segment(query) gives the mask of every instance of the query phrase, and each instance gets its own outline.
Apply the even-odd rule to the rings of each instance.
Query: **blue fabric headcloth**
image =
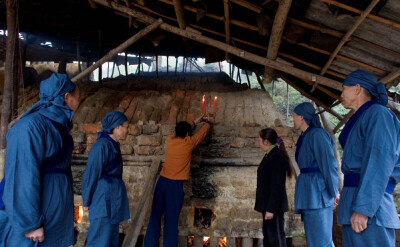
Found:
[[[66,74],[62,74],[54,73],[48,79],[44,80],[40,83],[40,91],[39,95],[40,101],[27,111],[22,117],[24,117],[41,109],[50,107],[54,105],[69,110],[71,109],[65,104],[64,96],[67,92],[71,92],[76,88],[76,84],[69,79]],[[72,119],[72,114],[70,116]]]
[[[305,102],[298,105],[294,108],[294,112],[298,115],[303,116],[304,119],[306,123],[312,127],[317,127],[321,128],[321,124],[319,118],[319,116],[315,113],[315,109],[311,103],[309,102]]]
[[[103,128],[101,132],[104,133],[111,133],[112,130],[116,127],[123,124],[124,122],[128,121],[127,117],[121,112],[117,111],[113,111],[106,114],[106,115],[102,120],[102,126]]]
[[[385,106],[387,105],[388,101],[388,96],[384,84],[377,81],[376,77],[368,72],[361,70],[356,70],[348,75],[345,79],[343,83],[344,86],[353,86],[357,84],[369,91],[374,98],[378,99],[379,103]]]

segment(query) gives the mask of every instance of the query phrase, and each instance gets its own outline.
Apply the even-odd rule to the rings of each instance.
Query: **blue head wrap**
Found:
[[[76,88],[76,84],[71,81],[65,74],[54,73],[47,79],[42,81],[40,85],[40,91],[39,95],[40,101],[37,103],[26,112],[24,114],[21,118],[26,117],[26,116],[35,112],[40,111],[42,115],[44,115],[49,118],[64,125],[65,127],[70,128],[72,124],[69,122],[72,120],[73,112],[65,102],[64,97],[67,92],[71,92]],[[67,119],[59,114],[64,111]]]
[[[117,111],[113,111],[106,114],[106,115],[102,120],[102,124],[103,128],[101,132],[99,132],[99,136],[100,136],[104,133],[111,133],[112,130],[116,127],[123,124],[124,122],[128,121],[127,117],[121,112]]]
[[[300,104],[295,107],[294,112],[298,115],[303,116],[304,119],[306,123],[312,127],[317,127],[321,128],[321,124],[319,118],[319,116],[315,113],[315,109],[312,104],[308,102],[305,102]]]
[[[388,104],[388,96],[385,87],[386,86],[382,83],[377,82],[377,81],[376,77],[368,72],[361,70],[356,70],[348,75],[345,79],[343,83],[344,86],[353,86],[357,84],[369,91],[373,97],[377,99],[379,103],[385,106]]]

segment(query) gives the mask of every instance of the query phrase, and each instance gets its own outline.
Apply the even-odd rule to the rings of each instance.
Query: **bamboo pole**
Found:
[[[128,58],[127,54],[128,55],[126,51],[125,52],[125,72],[126,80],[127,84],[129,82],[128,73]]]
[[[282,36],[286,21],[287,16],[293,0],[281,0],[278,7],[277,11],[275,15],[273,26],[271,32],[267,53],[267,58],[270,59],[275,60],[277,57],[281,41]],[[269,67],[265,67],[264,70],[263,83],[269,83],[275,78],[275,73],[273,69]]]
[[[332,53],[326,64],[324,66],[320,73],[320,75],[324,75],[328,68],[331,64],[336,56],[344,45],[359,26],[365,19],[375,6],[380,0],[373,0],[367,8],[362,12],[360,16],[355,23],[344,36],[341,40],[338,45]],[[314,85],[312,88],[311,93],[315,90],[317,82],[316,81]]]
[[[280,77],[288,84],[294,88],[301,93],[301,94],[315,102],[318,105],[322,107],[328,112],[340,120],[342,120],[343,117],[338,113],[334,111],[328,106],[323,103],[318,99],[314,97],[301,88],[295,84],[285,76],[280,73]]]
[[[349,11],[354,13],[361,14],[362,12],[362,11],[356,8],[354,8],[348,5],[341,3],[337,1],[331,0],[319,0],[321,1],[328,4],[333,5],[338,7]],[[367,17],[367,18],[383,23],[399,29],[400,29],[400,23],[394,21],[378,16],[372,14],[368,14]]]
[[[152,162],[144,189],[143,193],[135,209],[132,208],[130,211],[134,213],[131,218],[131,222],[125,238],[123,242],[122,247],[135,247],[136,245],[137,239],[144,224],[145,217],[148,211],[151,207],[151,199],[153,192],[157,179],[157,174],[159,173],[161,161],[158,159]]]
[[[283,63],[267,59],[262,57],[223,43],[196,33],[183,30],[165,23],[160,25],[160,28],[164,30],[196,41],[219,49],[237,56],[250,61],[266,66],[270,66],[277,70],[299,77],[306,80],[317,81],[322,85],[324,85],[336,89],[340,91],[342,89],[342,85],[340,82],[315,74],[292,67]],[[140,12],[112,2],[110,3],[106,0],[92,0],[100,4],[131,15],[136,18],[140,21],[147,23],[152,23],[155,19],[141,13]]]
[[[326,112],[321,112],[320,116],[325,130],[326,130],[334,141],[335,142],[334,151],[334,155],[336,160],[338,164],[338,168],[337,169],[339,176],[339,190],[340,192],[343,186],[343,175],[341,172],[341,157],[338,148],[338,142],[334,132],[333,131],[333,127],[328,115],[327,114]],[[318,110],[321,111],[322,109],[322,107],[318,107]]]
[[[75,82],[79,80],[88,75],[97,68],[99,67],[105,62],[116,56],[119,53],[123,51],[138,40],[160,26],[162,23],[162,19],[157,19],[159,20],[154,20],[154,22],[142,30],[137,33],[120,45],[112,50],[110,52],[100,59],[94,64],[81,73],[80,73],[71,79],[71,80]]]
[[[224,18],[225,32],[225,36],[226,44],[230,45],[230,28],[229,24],[230,20],[229,15],[229,0],[223,0],[224,8]],[[225,60],[228,61],[229,61],[229,56],[227,52],[225,54]]]
[[[345,116],[337,125],[333,130],[334,133],[337,133],[340,128],[347,122],[354,113],[355,112],[354,110],[350,110]]]

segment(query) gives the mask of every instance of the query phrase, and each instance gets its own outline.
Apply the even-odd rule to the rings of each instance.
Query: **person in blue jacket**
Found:
[[[83,178],[82,185],[82,191],[83,205],[89,212],[90,225],[87,235],[87,242],[86,247],[118,247],[119,233],[119,223],[130,218],[127,194],[125,185],[122,179],[123,166],[120,145],[118,141],[126,139],[128,131],[128,121],[126,116],[117,110],[106,114],[102,121],[103,130],[99,132],[97,141],[91,148]]]
[[[333,207],[335,203],[335,198],[338,197],[338,179],[337,162],[334,156],[333,150],[335,144],[331,137],[321,126],[319,116],[315,113],[315,109],[312,104],[308,102],[304,102],[295,107],[293,114],[294,125],[295,129],[300,129],[302,133],[297,142],[295,156],[300,172],[295,185],[295,213],[301,213],[306,236],[307,246],[312,247],[323,247],[332,246]]]
[[[342,171],[344,175],[344,185],[341,195],[338,211],[338,224],[342,225],[343,247],[358,246],[395,246],[395,229],[400,229],[400,222],[392,195],[395,185],[400,181],[400,123],[394,113],[387,108],[388,98],[384,84],[378,83],[376,77],[364,70],[356,70],[346,77],[343,84],[342,103],[345,108],[357,110],[349,120],[340,134],[339,140],[343,148]]]
[[[72,179],[70,163],[73,147],[73,142],[70,132],[72,125],[72,117],[79,105],[79,90],[76,84],[69,80],[65,74],[55,74],[40,83],[40,101],[26,112],[7,133],[7,146],[6,151],[4,193],[2,198],[5,208],[0,211],[0,238],[0,246],[15,247],[26,247],[33,246],[52,247],[56,246],[66,247],[74,244],[74,213]]]

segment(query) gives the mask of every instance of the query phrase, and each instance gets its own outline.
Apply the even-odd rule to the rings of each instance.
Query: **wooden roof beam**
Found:
[[[340,114],[334,111],[328,106],[323,103],[319,100],[308,93],[295,84],[285,76],[280,73],[279,72],[279,77],[281,78],[288,84],[294,88],[301,93],[301,94],[315,102],[315,103],[323,108],[334,116],[340,120],[344,119],[343,118]]]
[[[340,8],[347,10],[354,13],[361,14],[362,12],[363,11],[356,8],[350,6],[339,2],[334,0],[319,0],[322,2],[339,7]],[[382,17],[371,14],[369,14],[368,13],[367,18],[386,24],[396,28],[400,29],[400,23],[390,20],[386,19]]]
[[[292,3],[292,0],[281,0],[278,7],[277,11],[275,15],[274,21],[270,36],[267,54],[267,58],[275,60],[277,57],[281,41],[282,36],[286,21],[288,13]],[[270,83],[274,79],[275,75],[275,71],[269,67],[265,67],[263,79],[263,83]]]
[[[186,29],[186,23],[182,6],[181,0],[173,0],[173,3],[179,27],[184,30]]]
[[[365,19],[375,6],[380,0],[373,0],[370,4],[366,9],[366,10],[362,12],[360,16],[354,24],[347,33],[346,33],[330,56],[330,57],[327,62],[322,69],[320,73],[320,75],[324,75],[328,68],[331,64],[336,56],[344,45],[359,26]],[[311,91],[314,91],[316,86],[316,82]]]
[[[268,66],[280,71],[287,73],[305,80],[318,81],[320,84],[340,91],[342,88],[342,83],[331,79],[290,66],[289,65],[262,57],[232,46],[204,36],[190,31],[180,29],[166,23],[162,23],[159,28],[172,33],[178,35],[221,50],[232,54],[241,58],[261,65]],[[112,2],[111,3],[106,0],[92,0],[95,2],[102,5],[131,15],[138,20],[145,23],[153,23],[155,19],[140,12]]]
[[[224,8],[224,18],[225,30],[225,34],[226,44],[230,45],[230,38],[231,40],[230,33],[230,28],[229,24],[230,20],[229,15],[229,0],[223,0]],[[227,52],[226,51],[225,56],[226,61],[229,61],[229,56]]]
[[[395,81],[400,75],[400,68],[398,68],[379,80],[379,81],[384,83],[385,85],[386,83],[386,88],[389,88],[394,85],[398,83],[398,80],[397,82]]]

